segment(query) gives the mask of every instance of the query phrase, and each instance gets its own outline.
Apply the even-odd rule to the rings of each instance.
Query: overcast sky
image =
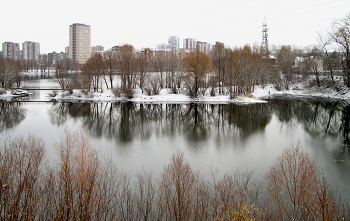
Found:
[[[323,31],[330,28],[330,24],[336,19],[345,17],[350,11],[350,0],[228,0],[203,1],[183,0],[174,1],[160,0],[101,0],[93,1],[71,0],[50,1],[44,0],[10,0],[2,2],[1,18],[0,43],[8,41],[19,43],[21,50],[23,41],[30,41],[39,42],[41,47],[41,53],[57,52],[64,51],[64,47],[69,45],[69,25],[76,23],[83,23],[91,26],[91,46],[100,45],[104,46],[106,50],[113,46],[128,43],[139,49],[144,47],[155,48],[157,44],[167,43],[168,36],[174,35],[180,37],[180,47],[184,38],[193,38],[197,40],[212,43],[219,41],[230,47],[241,46],[248,44],[260,43],[262,39],[262,26],[265,16],[269,30],[269,44],[281,45],[286,44],[301,46],[305,46],[317,43],[317,31]]]

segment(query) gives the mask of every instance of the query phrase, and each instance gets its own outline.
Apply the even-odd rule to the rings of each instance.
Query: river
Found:
[[[50,91],[33,91],[33,95],[26,102],[18,101],[0,101],[0,138],[7,136],[25,136],[31,133],[42,138],[46,144],[48,159],[52,161],[56,159],[56,153],[53,147],[59,140],[65,128],[73,131],[81,127],[85,128],[90,136],[92,144],[101,157],[111,157],[118,167],[134,176],[143,170],[151,171],[158,178],[163,169],[170,161],[170,157],[178,150],[184,152],[185,158],[194,170],[199,171],[203,177],[210,177],[212,171],[217,170],[221,175],[239,168],[246,170],[254,170],[255,177],[259,179],[269,168],[284,149],[293,145],[298,145],[315,159],[319,167],[324,171],[332,187],[336,188],[346,202],[350,204],[350,153],[349,149],[350,115],[350,106],[339,100],[330,100],[310,98],[291,98],[283,97],[272,99],[267,103],[249,104],[224,104],[190,103],[175,104],[167,103],[155,104],[123,102],[102,102],[97,103],[87,102],[47,102],[46,94]],[[42,86],[46,84],[52,84],[47,80],[26,81],[27,86]]]

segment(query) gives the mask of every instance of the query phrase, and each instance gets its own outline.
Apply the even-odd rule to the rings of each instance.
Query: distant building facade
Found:
[[[15,60],[20,60],[20,50],[19,43],[8,42],[4,42],[3,44],[2,42],[2,54],[4,58],[9,58]]]
[[[175,36],[169,36],[168,39],[168,45],[169,49],[173,50],[174,51],[178,51],[180,46],[180,41],[179,37]]]
[[[100,45],[95,46],[91,47],[91,53],[92,57],[95,53],[100,53],[104,51],[104,47]]]
[[[159,44],[156,46],[156,49],[163,50],[168,48],[167,44],[163,43]]]
[[[215,49],[219,49],[219,48],[223,49],[224,47],[224,43],[218,42],[218,40],[215,44],[215,45],[212,46],[212,47],[213,52]]]
[[[69,57],[73,60],[77,61],[80,64],[84,64],[91,56],[91,29],[90,25],[81,24],[77,23],[73,23],[75,24],[69,26]]]
[[[208,55],[209,55],[209,54],[212,49],[212,45],[209,43],[205,42],[197,41],[196,45],[196,49],[197,49],[202,52],[203,52]]]
[[[121,47],[122,46],[113,46],[111,50],[114,51],[120,51]]]
[[[50,65],[54,65],[57,64],[58,61],[64,59],[69,58],[69,54],[67,53],[62,53],[64,52],[56,53],[55,51],[52,53],[48,53],[48,62]]]
[[[196,48],[196,40],[191,38],[187,38],[183,40],[183,49],[188,50],[195,50]]]
[[[40,58],[40,44],[36,42],[28,41],[24,41],[26,42],[22,43],[22,59],[28,61],[39,62]]]

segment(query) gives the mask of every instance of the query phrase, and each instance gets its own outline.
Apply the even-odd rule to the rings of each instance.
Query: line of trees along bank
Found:
[[[186,53],[157,51],[153,52],[148,49],[137,53],[131,45],[123,45],[116,51],[108,51],[102,54],[97,54],[90,58],[81,68],[81,78],[84,82],[79,85],[87,91],[92,90],[97,91],[101,90],[103,83],[107,89],[111,89],[120,93],[137,88],[151,95],[158,94],[162,88],[167,88],[174,93],[181,93],[185,92],[192,97],[196,97],[201,94],[210,93],[213,95],[230,93],[233,97],[238,93],[242,94],[252,92],[255,84],[267,84],[273,66],[263,58],[264,55],[258,49],[247,46],[235,49],[217,48],[210,56],[197,50]],[[115,86],[114,82],[118,82]]]
[[[337,202],[337,195],[329,186],[322,173],[317,168],[315,161],[297,147],[292,147],[283,151],[269,170],[263,176],[263,182],[252,182],[253,171],[237,170],[220,177],[213,171],[212,181],[205,181],[198,172],[193,171],[180,152],[173,155],[169,165],[165,166],[159,180],[155,180],[150,172],[144,171],[139,174],[135,182],[131,182],[130,176],[118,170],[110,160],[102,160],[98,158],[96,152],[91,146],[87,135],[83,129],[73,132],[66,130],[56,148],[59,160],[50,165],[45,162],[45,147],[41,139],[34,137],[9,139],[3,142],[0,147],[0,214],[1,220],[342,220],[349,219],[350,211]]]

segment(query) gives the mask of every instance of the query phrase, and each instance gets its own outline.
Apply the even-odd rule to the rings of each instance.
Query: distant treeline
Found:
[[[133,96],[133,89],[137,88],[148,94],[158,94],[161,89],[167,88],[174,93],[185,93],[192,97],[196,97],[202,94],[229,94],[232,98],[239,94],[251,93],[256,85],[264,86],[271,83],[277,90],[294,88],[296,83],[313,81],[310,86],[325,87],[331,87],[338,91],[345,87],[350,87],[350,26],[350,14],[344,18],[336,21],[332,24],[332,29],[324,36],[319,35],[319,44],[303,48],[293,47],[289,45],[272,46],[268,49],[257,45],[232,48],[226,48],[222,46],[218,46],[207,55],[199,50],[189,52],[161,51],[154,51],[147,49],[136,51],[132,45],[125,44],[114,51],[110,50],[102,53],[97,53],[81,65],[69,58],[60,60],[56,63],[54,73],[59,84],[62,88],[71,91],[76,88],[80,89],[85,93],[102,90],[102,85],[113,90],[116,96]],[[3,87],[9,87],[16,83],[19,84],[21,78],[19,73],[23,70],[28,70],[26,63],[0,58],[0,81]],[[340,82],[333,77],[338,75],[340,70],[343,76]],[[326,71],[328,78],[322,78]]]

